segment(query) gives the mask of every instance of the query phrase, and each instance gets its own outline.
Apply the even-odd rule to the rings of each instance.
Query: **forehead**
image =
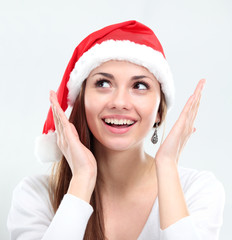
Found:
[[[152,73],[146,68],[140,65],[135,64],[128,61],[116,60],[111,60],[101,64],[101,65],[97,67],[90,72],[89,77],[90,77],[99,72],[105,71],[106,72],[111,72],[112,74],[123,73],[123,74],[127,73],[133,75],[145,75],[156,80],[156,79]]]

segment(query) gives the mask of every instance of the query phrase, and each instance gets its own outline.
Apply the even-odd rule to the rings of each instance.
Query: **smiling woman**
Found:
[[[89,35],[77,46],[69,63],[57,92],[50,91],[51,107],[44,125],[43,134],[37,140],[36,155],[41,162],[55,162],[51,176],[43,175],[24,178],[14,190],[12,205],[8,218],[8,226],[12,239],[64,239],[75,240],[132,239],[145,240],[149,239],[170,240],[186,239],[191,240],[209,239],[214,240],[218,239],[222,221],[225,197],[224,188],[220,181],[210,171],[200,171],[179,166],[178,161],[183,148],[191,135],[195,130],[194,123],[198,110],[205,80],[200,80],[194,92],[189,98],[178,119],[165,140],[160,146],[155,156],[151,156],[144,151],[144,140],[149,131],[154,127],[153,143],[158,142],[157,128],[162,125],[174,101],[174,86],[171,73],[161,45],[153,31],[145,25],[133,20],[108,26]],[[68,105],[73,108],[68,120],[65,114]]]
[[[160,85],[154,76],[144,67],[125,61],[113,61],[112,60],[104,63],[92,71],[87,79],[85,93],[85,109],[87,121],[90,130],[95,137],[93,140],[95,146],[98,142],[109,149],[121,151],[130,149],[135,151],[138,147],[138,143],[142,146],[142,141],[154,125],[155,122],[160,122],[158,110],[160,103]],[[101,149],[99,145],[96,149]]]

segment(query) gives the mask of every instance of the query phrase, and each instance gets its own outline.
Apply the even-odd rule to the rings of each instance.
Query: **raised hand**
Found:
[[[83,145],[80,140],[77,132],[73,124],[70,123],[58,102],[56,94],[54,91],[50,91],[50,100],[52,108],[55,126],[57,133],[57,142],[58,146],[64,155],[71,169],[73,177],[77,177],[76,176],[85,178],[92,177],[96,177],[97,171],[97,166],[95,158],[90,150]]]
[[[161,145],[156,154],[155,160],[158,165],[161,162],[172,162],[174,161],[177,165],[182,150],[192,133],[196,131],[196,128],[194,127],[194,123],[198,110],[200,102],[201,96],[202,91],[206,81],[205,79],[201,79],[198,83],[194,92],[193,95],[191,95],[186,104],[178,119],[171,130],[169,134]]]

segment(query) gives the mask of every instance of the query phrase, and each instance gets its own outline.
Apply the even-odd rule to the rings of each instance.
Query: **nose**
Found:
[[[130,110],[132,107],[132,101],[130,93],[124,88],[119,88],[121,89],[115,89],[114,93],[112,94],[110,99],[108,103],[108,107],[111,109],[126,110]]]

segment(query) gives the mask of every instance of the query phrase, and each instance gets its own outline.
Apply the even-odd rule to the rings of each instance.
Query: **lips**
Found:
[[[111,122],[113,121],[109,122],[108,122],[104,119],[103,118],[103,122],[109,126],[116,128],[126,128],[131,126],[135,124],[135,122],[127,123],[119,123],[121,124],[117,123],[112,122],[114,123]]]
[[[127,126],[131,125],[136,121],[133,121],[129,119],[122,119],[108,118],[104,118],[106,119],[102,119],[104,120],[106,124],[110,125],[121,126]]]
[[[105,115],[100,118],[105,119],[121,120],[125,120],[136,121],[136,118],[126,115],[121,115],[115,114],[113,115]]]
[[[126,124],[121,125],[108,123],[105,122],[105,119],[102,119],[102,121],[107,130],[108,131],[114,134],[124,134],[126,133],[135,125],[136,121],[135,121],[131,124],[130,125]]]

